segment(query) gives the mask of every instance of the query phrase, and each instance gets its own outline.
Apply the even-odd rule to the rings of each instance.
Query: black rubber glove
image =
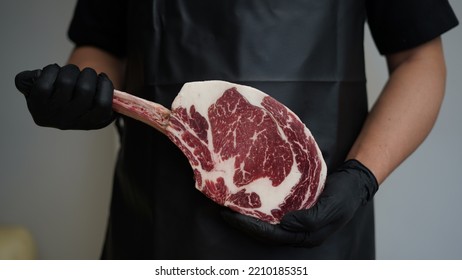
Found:
[[[273,225],[252,217],[246,216],[230,210],[226,210],[222,212],[223,218],[230,224],[257,239],[266,243],[307,247],[312,247],[320,245],[330,236],[349,222],[353,217],[357,209],[371,200],[378,189],[378,184],[376,178],[366,167],[356,160],[348,160],[341,167],[327,177],[325,187],[316,204],[310,209],[294,211],[286,214],[278,225]]]
[[[65,130],[68,129],[75,129],[86,130],[103,128],[112,122],[115,114],[112,109],[113,85],[109,78],[104,74],[97,74],[92,68],[86,68],[80,71],[78,67],[71,64],[61,67],[56,64],[52,64],[43,68],[42,70],[24,71],[16,75],[15,82],[17,89],[25,95],[28,108],[36,124],[40,126],[51,127]]]

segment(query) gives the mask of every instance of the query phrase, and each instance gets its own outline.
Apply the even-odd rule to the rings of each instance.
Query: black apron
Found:
[[[183,84],[189,81],[218,79],[253,86],[271,95],[293,110],[309,128],[320,146],[329,170],[333,170],[343,161],[358,133],[367,114],[363,43],[365,15],[364,1],[358,0],[221,0],[139,0],[128,3],[128,59],[126,83],[126,91],[169,107]],[[352,221],[320,246],[315,248],[300,248],[262,244],[229,226],[220,216],[221,208],[194,188],[193,173],[185,156],[169,139],[152,128],[131,119],[124,118],[120,133],[121,147],[117,162],[109,223],[103,258],[143,259],[374,259],[374,224],[372,203],[360,209]]]

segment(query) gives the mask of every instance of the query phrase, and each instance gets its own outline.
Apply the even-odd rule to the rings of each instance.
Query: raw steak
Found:
[[[147,101],[119,91],[115,91],[113,107],[116,111],[149,124],[168,136],[182,151],[188,159],[195,174],[196,188],[218,204],[226,206],[238,212],[255,217],[270,223],[278,223],[283,215],[289,211],[308,208],[315,203],[324,186],[326,174],[326,166],[320,151],[310,132],[294,113],[273,98],[254,88],[221,81],[187,82],[173,102],[171,111],[158,104]]]

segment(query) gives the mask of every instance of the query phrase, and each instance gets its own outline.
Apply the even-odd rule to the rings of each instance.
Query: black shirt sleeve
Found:
[[[367,17],[372,36],[380,53],[383,54],[389,54],[409,49],[417,46],[437,37],[443,33],[458,25],[458,21],[450,5],[447,0],[366,0],[366,5]]]
[[[68,32],[68,37],[78,46],[88,45],[100,48],[118,57],[124,57],[126,54],[126,33],[127,29],[126,24],[126,11],[127,7],[126,0],[79,0],[75,8],[74,13]]]

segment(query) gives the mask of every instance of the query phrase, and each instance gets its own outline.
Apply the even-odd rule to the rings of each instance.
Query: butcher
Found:
[[[33,119],[38,125],[63,129],[91,130],[105,127],[115,121],[121,143],[116,164],[109,221],[101,257],[105,259],[375,259],[373,198],[382,182],[420,145],[434,125],[443,97],[446,77],[441,35],[459,24],[447,0],[353,0],[331,1],[297,0],[286,1],[204,0],[79,0],[67,33],[75,46],[66,65],[51,64],[38,71],[28,71],[34,77],[32,86],[25,92],[27,105]],[[163,134],[141,122],[114,113],[112,108],[113,92],[116,88],[169,107],[183,85],[189,81],[222,80],[253,87],[268,94],[292,110],[310,130],[317,142],[328,171],[323,190],[313,207],[287,212],[278,223],[271,223],[226,208],[214,202],[194,188],[194,173],[183,153]],[[366,21],[369,26],[378,51],[386,58],[390,76],[374,106],[368,112],[363,44]],[[24,76],[19,75],[16,81],[19,90],[23,90]]]

